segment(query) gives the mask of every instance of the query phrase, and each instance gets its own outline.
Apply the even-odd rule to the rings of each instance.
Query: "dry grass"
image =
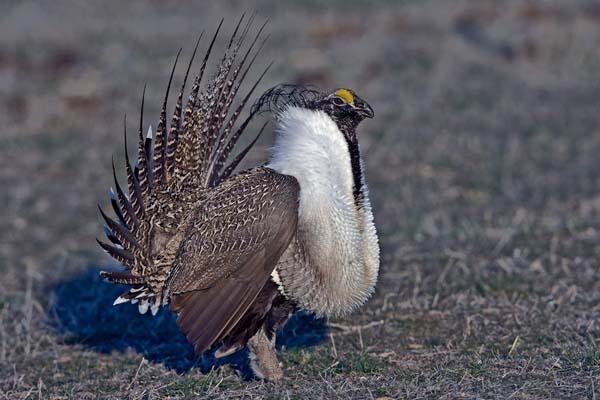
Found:
[[[8,4],[0,17],[0,204],[0,398],[146,399],[167,398],[598,398],[600,389],[600,248],[600,174],[597,161],[600,153],[599,72],[600,8],[590,2],[452,2],[430,1],[381,2],[370,6],[360,2],[261,2],[256,6],[260,19],[269,18],[272,36],[264,56],[277,61],[263,88],[281,81],[311,82],[323,87],[352,86],[375,107],[377,117],[362,126],[362,142],[382,247],[382,270],[376,296],[354,316],[327,322],[300,315],[279,337],[286,378],[280,385],[250,379],[241,354],[221,364],[209,356],[195,357],[166,311],[153,318],[137,315],[133,306],[109,307],[119,289],[98,281],[96,266],[111,264],[93,242],[102,230],[94,204],[105,201],[110,181],[110,154],[122,159],[120,128],[125,111],[135,119],[142,85],[148,81],[149,115],[156,115],[174,53],[183,45],[188,53],[202,27],[211,30],[220,15],[232,22],[241,11],[233,4],[207,7],[199,2],[110,2],[81,4],[61,0],[46,4],[27,2]],[[260,163],[272,138],[266,136],[253,156],[252,163]]]

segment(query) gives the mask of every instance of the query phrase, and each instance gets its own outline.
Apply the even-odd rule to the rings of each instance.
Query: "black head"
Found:
[[[286,85],[282,84],[274,87],[265,92],[257,102],[253,106],[252,113],[257,113],[268,111],[277,113],[283,111],[289,106],[293,106],[324,111],[329,115],[337,122],[342,122],[346,125],[351,125],[354,129],[364,118],[373,118],[374,114],[373,109],[351,89],[343,88],[338,89],[328,94],[324,94],[314,89],[305,87],[300,85]]]
[[[374,118],[374,112],[370,105],[358,96],[352,89],[341,88],[319,99],[315,100],[313,107],[321,110],[325,112],[333,118],[337,122],[341,121],[347,123],[351,123],[355,128],[364,118]]]
[[[324,94],[314,89],[298,85],[288,85],[282,84],[274,87],[265,92],[252,108],[252,114],[268,111],[277,114],[292,106],[323,111],[334,120],[349,142],[356,143],[356,128],[360,122],[366,118],[373,118],[374,114],[373,109],[351,89],[343,88],[338,89],[328,94]]]

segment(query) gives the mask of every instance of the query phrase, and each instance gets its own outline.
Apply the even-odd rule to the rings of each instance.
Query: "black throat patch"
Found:
[[[346,141],[350,155],[351,166],[353,177],[353,189],[354,203],[358,209],[362,208],[364,204],[363,175],[360,159],[360,151],[356,134],[356,129],[354,123],[344,123],[344,121],[337,121],[339,129],[341,130],[346,140]]]

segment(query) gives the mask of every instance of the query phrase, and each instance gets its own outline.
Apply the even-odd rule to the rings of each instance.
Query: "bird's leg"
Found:
[[[263,326],[252,338],[250,338],[247,344],[250,351],[250,365],[255,375],[260,378],[272,381],[277,381],[283,377],[283,372],[279,364],[276,353],[275,344],[275,335],[273,332],[272,339],[269,339]]]

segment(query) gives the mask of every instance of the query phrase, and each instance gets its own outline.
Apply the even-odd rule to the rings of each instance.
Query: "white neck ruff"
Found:
[[[306,253],[308,271],[299,271],[296,278],[313,282],[309,285],[288,284],[282,275],[281,283],[283,291],[302,306],[322,315],[338,315],[348,313],[365,302],[373,292],[379,268],[379,247],[367,187],[363,183],[364,203],[360,210],[356,207],[353,194],[353,178],[348,146],[342,133],[332,119],[324,112],[294,107],[289,107],[278,116],[277,135],[268,166],[281,173],[295,176],[301,187],[300,198],[298,236]],[[290,288],[303,286],[302,293]]]

